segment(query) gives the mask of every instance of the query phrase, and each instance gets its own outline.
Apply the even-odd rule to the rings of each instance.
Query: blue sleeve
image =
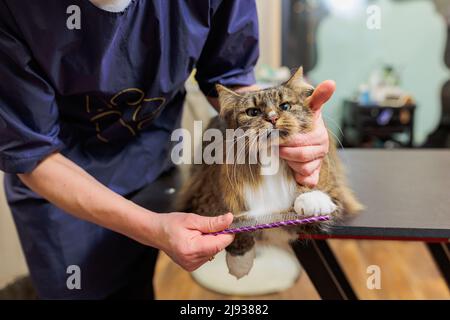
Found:
[[[196,78],[203,93],[207,96],[217,96],[215,89],[215,84],[218,83],[228,86],[249,85],[255,84],[254,67],[259,57],[258,34],[258,22],[255,0],[224,0],[219,6],[211,18],[210,23],[210,31],[201,55],[197,64],[197,69]]]
[[[61,148],[61,143],[58,138],[59,127],[58,122],[58,111],[55,99],[55,92],[39,71],[39,67],[33,59],[30,51],[21,39],[12,17],[4,3],[0,1],[0,145],[0,170],[10,173],[23,173],[30,172],[46,156]]]

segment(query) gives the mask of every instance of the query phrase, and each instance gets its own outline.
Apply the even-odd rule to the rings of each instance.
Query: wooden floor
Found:
[[[425,246],[418,242],[333,240],[331,239],[330,244],[344,269],[355,291],[360,299],[450,299],[450,293],[448,289]],[[198,285],[189,274],[176,265],[164,254],[160,254],[156,270],[155,283],[156,295],[158,299],[320,299],[307,275],[303,272],[295,285],[286,291],[271,295],[247,297],[227,296],[212,292]],[[378,265],[381,270],[381,289],[369,290],[366,285],[368,275],[365,271],[369,265]]]

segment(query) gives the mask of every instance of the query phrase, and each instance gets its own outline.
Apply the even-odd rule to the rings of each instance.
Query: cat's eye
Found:
[[[257,116],[261,114],[261,110],[257,108],[250,108],[246,110],[247,115],[253,117]]]
[[[286,102],[281,104],[280,103],[279,107],[281,110],[286,111],[290,110],[291,106],[289,103]]]

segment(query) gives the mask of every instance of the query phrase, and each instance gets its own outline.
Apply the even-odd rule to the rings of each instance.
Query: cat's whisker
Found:
[[[336,139],[340,146],[343,150],[345,149],[341,141],[335,133],[334,134],[332,130],[328,130],[328,134],[329,133]]]
[[[332,118],[327,116],[324,114],[321,115],[328,121],[332,122],[340,132],[343,137],[344,135],[344,134],[341,128],[337,122],[333,119]]]
[[[343,150],[345,149],[342,143],[339,138],[338,138],[336,134],[335,134],[330,130],[328,130],[329,133],[334,136],[334,137],[337,141]],[[336,164],[334,160],[330,157],[327,158],[334,163],[331,164],[334,166],[336,166]],[[328,171],[329,171],[331,166],[329,164],[328,167]]]
[[[254,144],[258,144],[263,136],[268,135],[266,134],[270,131],[267,129],[263,129],[265,130],[260,130],[260,133],[254,138],[250,147],[250,152],[253,147]],[[255,155],[256,159],[256,164],[261,164],[259,160],[260,160],[259,157],[259,146],[256,146],[256,150],[257,150]],[[252,180],[253,183],[255,180],[255,178],[254,178],[251,166],[250,161],[249,162],[248,166],[251,174]],[[248,156],[250,157],[250,155]],[[248,159],[250,160],[250,158]]]
[[[236,166],[238,163],[240,156],[241,152],[246,148],[252,138],[250,135],[248,140],[244,140],[244,144],[240,149],[238,145],[238,148],[237,153],[234,159],[234,162],[232,167],[233,171],[234,172],[232,172],[235,183],[237,183]],[[234,146],[237,142],[237,141],[233,144],[233,149],[234,147]]]
[[[341,134],[342,138],[344,135],[344,131],[343,133],[342,129],[336,121],[329,117],[323,114],[321,115],[328,121],[329,121],[335,125],[335,128],[337,128]],[[339,143],[339,144],[343,151],[344,150],[345,150],[344,146],[341,141],[337,136],[337,135],[332,132],[331,130],[328,130],[336,139]],[[342,157],[342,160],[345,164],[345,157]]]
[[[252,141],[252,142],[249,147],[249,160],[248,164],[249,170],[251,175],[252,183],[255,182],[255,179],[253,175],[253,171],[251,166],[250,159],[251,154],[253,146],[256,143],[258,143],[258,136],[256,136]],[[255,155],[258,164],[258,154]]]
[[[235,156],[234,155],[234,153],[235,145],[236,145],[238,141],[233,139],[233,143],[231,146],[231,147],[233,150],[233,152],[231,153],[230,154],[230,150],[228,150],[229,147],[225,148],[225,152],[226,156],[225,162],[227,178],[231,186],[233,185],[233,183],[231,179],[229,170],[230,164],[227,160],[231,159],[231,155]],[[234,164],[236,161],[236,159],[232,159],[234,160],[230,163],[233,165],[231,168],[232,170],[231,174],[233,174],[235,170],[234,171]]]
[[[225,142],[236,141],[246,137],[251,133],[252,129],[245,131],[243,135],[238,136],[234,136],[233,139],[224,139]],[[234,130],[235,132],[240,129],[242,128],[240,127]],[[247,127],[249,127],[248,125]]]
[[[231,170],[231,176],[229,179],[230,185],[233,186],[237,185],[237,179],[236,172],[237,172],[236,168],[237,160],[239,156],[240,150],[242,150],[247,142],[246,140],[245,143],[239,150],[239,145],[238,147],[237,145],[238,149],[236,150],[236,154],[234,154],[234,150],[233,151],[234,157],[232,160],[231,164],[227,164],[227,171],[229,166]],[[235,146],[237,142],[235,142],[232,147],[235,149]]]

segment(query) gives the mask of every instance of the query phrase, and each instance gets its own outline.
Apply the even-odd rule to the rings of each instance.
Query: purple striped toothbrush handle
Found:
[[[319,216],[313,216],[305,218],[299,219],[289,220],[270,223],[266,224],[262,224],[253,226],[249,226],[236,228],[226,229],[222,231],[211,233],[208,234],[210,235],[233,234],[243,232],[250,232],[258,230],[265,229],[276,228],[286,226],[290,226],[320,222],[327,221],[331,219],[331,215],[323,215]]]

